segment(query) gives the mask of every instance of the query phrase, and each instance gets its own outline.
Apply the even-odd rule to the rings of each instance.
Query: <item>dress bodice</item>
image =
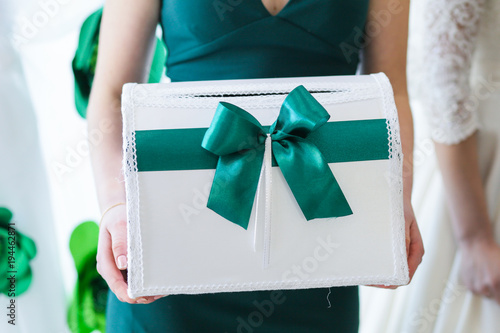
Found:
[[[270,14],[260,0],[164,0],[162,5],[161,22],[168,51],[167,64],[167,76],[173,81],[183,81],[252,78],[328,75],[346,75],[355,73],[358,63],[358,54],[363,42],[363,31],[368,8],[368,0],[290,0],[284,8],[275,16]]]

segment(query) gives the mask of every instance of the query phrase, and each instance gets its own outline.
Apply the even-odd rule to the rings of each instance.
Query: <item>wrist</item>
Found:
[[[475,228],[469,232],[458,235],[457,240],[459,248],[469,248],[478,244],[485,245],[495,244],[495,240],[493,235],[493,231],[490,225],[486,227]]]
[[[106,209],[104,211],[101,216],[101,218],[99,222],[99,227],[101,227],[101,224],[106,214],[113,209],[116,209],[121,206],[126,206],[126,203],[124,202],[118,202],[114,204],[113,204]]]
[[[413,174],[411,171],[411,174],[409,174],[403,175],[403,199],[405,204],[411,204],[412,189],[413,183]]]
[[[117,179],[102,180],[97,187],[97,189],[99,200],[99,204],[101,212],[102,212],[112,205],[121,202],[126,202],[126,193],[125,189],[124,182]]]

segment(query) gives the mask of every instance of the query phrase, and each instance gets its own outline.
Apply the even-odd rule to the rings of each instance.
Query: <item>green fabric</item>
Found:
[[[272,142],[272,152],[295,198],[307,220],[318,218],[337,217],[353,214],[350,207],[327,163],[318,148],[305,138],[326,123],[330,116],[320,103],[301,85],[290,92],[283,102],[278,118],[271,126],[269,131]],[[233,104],[220,102],[212,122],[203,139],[202,147],[219,156],[218,162],[207,206],[223,217],[247,229],[261,171],[264,155],[264,145],[266,138],[266,132],[260,123],[249,113]]]
[[[145,130],[136,131],[137,168],[141,172],[153,171],[186,170],[215,169],[218,161],[218,156],[209,152],[201,147],[201,143],[208,128],[191,128],[187,129]],[[328,122],[308,136],[308,140],[319,148],[327,163],[336,163],[371,160],[389,159],[388,144],[388,133],[385,119],[374,119],[371,120]],[[265,131],[269,132],[269,126],[263,126]],[[277,166],[275,159],[272,166]]]
[[[11,298],[20,296],[28,290],[32,280],[32,271],[30,266],[30,262],[36,255],[37,251],[35,242],[29,237],[18,231],[16,223],[9,225],[13,215],[11,211],[4,207],[0,207],[0,292]],[[16,285],[12,289],[11,281]],[[9,279],[14,275],[14,279]]]
[[[155,52],[153,56],[152,62],[148,79],[148,83],[159,83],[164,74],[165,65],[166,57],[166,48],[162,40],[162,39],[157,38],[155,48]]]
[[[68,325],[73,333],[90,333],[96,330],[104,333],[106,324],[105,311],[108,294],[108,287],[106,283],[96,270],[96,260],[99,229],[97,224],[92,221],[87,221],[82,223],[75,228],[71,234],[69,246],[74,262],[77,273],[77,278],[72,301],[69,306],[67,315]]]
[[[162,3],[161,21],[164,39],[169,51],[166,64],[168,77],[173,81],[188,81],[234,79],[336,75],[353,75],[356,71],[359,61],[359,53],[365,42],[363,30],[368,10],[368,0],[290,0],[286,7],[276,16],[271,16],[262,4],[262,0],[217,0],[211,1],[189,0],[169,0]]]
[[[82,118],[86,117],[87,108],[92,84],[93,82],[97,58],[100,26],[102,16],[102,7],[85,19],[80,32],[78,47],[72,62],[72,66],[75,82],[75,105],[78,112]],[[163,75],[166,56],[166,49],[162,40],[157,38],[155,49],[148,79],[148,83],[158,83]]]
[[[170,295],[147,305],[132,305],[120,302],[111,291],[109,295],[107,333],[250,333],[358,333],[358,287],[337,287],[330,290],[326,288],[294,290],[239,292],[193,295]]]
[[[81,29],[79,39],[77,51],[72,62],[72,66],[75,82],[75,105],[77,110],[81,117],[85,118],[91,87],[93,80],[97,56],[97,52],[98,38],[102,13],[102,8],[101,8],[89,16],[84,22]]]

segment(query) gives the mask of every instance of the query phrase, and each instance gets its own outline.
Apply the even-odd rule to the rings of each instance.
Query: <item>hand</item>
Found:
[[[405,205],[404,213],[405,219],[406,248],[407,259],[409,268],[409,277],[411,281],[418,267],[422,261],[422,258],[424,254],[424,248],[422,239],[414,213],[411,203],[408,201]]]
[[[410,282],[413,277],[415,273],[417,268],[421,263],[424,252],[423,242],[416,220],[410,200],[411,199],[406,199],[404,206],[405,229],[406,241],[406,250],[407,260],[409,268],[409,272]],[[374,287],[382,288],[387,289],[395,289],[399,286],[372,285]]]
[[[469,290],[478,295],[485,296],[493,299],[500,305],[500,247],[490,234],[482,237],[476,237],[472,240],[464,241],[460,243],[460,249],[462,253],[461,272],[461,277],[463,282]]]
[[[105,214],[101,222],[99,235],[97,257],[97,270],[107,283],[110,288],[120,301],[135,304],[147,304],[164,296],[156,296],[142,297],[138,299],[133,299],[128,296],[127,291],[126,273],[127,265],[127,230],[126,205],[120,205],[112,208]]]

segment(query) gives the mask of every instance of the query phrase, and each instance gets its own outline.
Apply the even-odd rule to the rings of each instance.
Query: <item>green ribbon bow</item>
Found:
[[[318,218],[339,217],[353,214],[352,210],[322,154],[316,145],[307,140],[307,136],[326,123],[330,116],[321,104],[302,86],[298,86],[288,94],[282,105],[277,120],[270,126],[269,131],[272,142],[272,152],[276,163],[280,168],[298,204],[307,220]],[[213,120],[203,139],[202,147],[219,157],[207,207],[230,221],[247,229],[263,162],[266,135],[266,129],[248,112],[230,103],[220,102],[216,110]]]

